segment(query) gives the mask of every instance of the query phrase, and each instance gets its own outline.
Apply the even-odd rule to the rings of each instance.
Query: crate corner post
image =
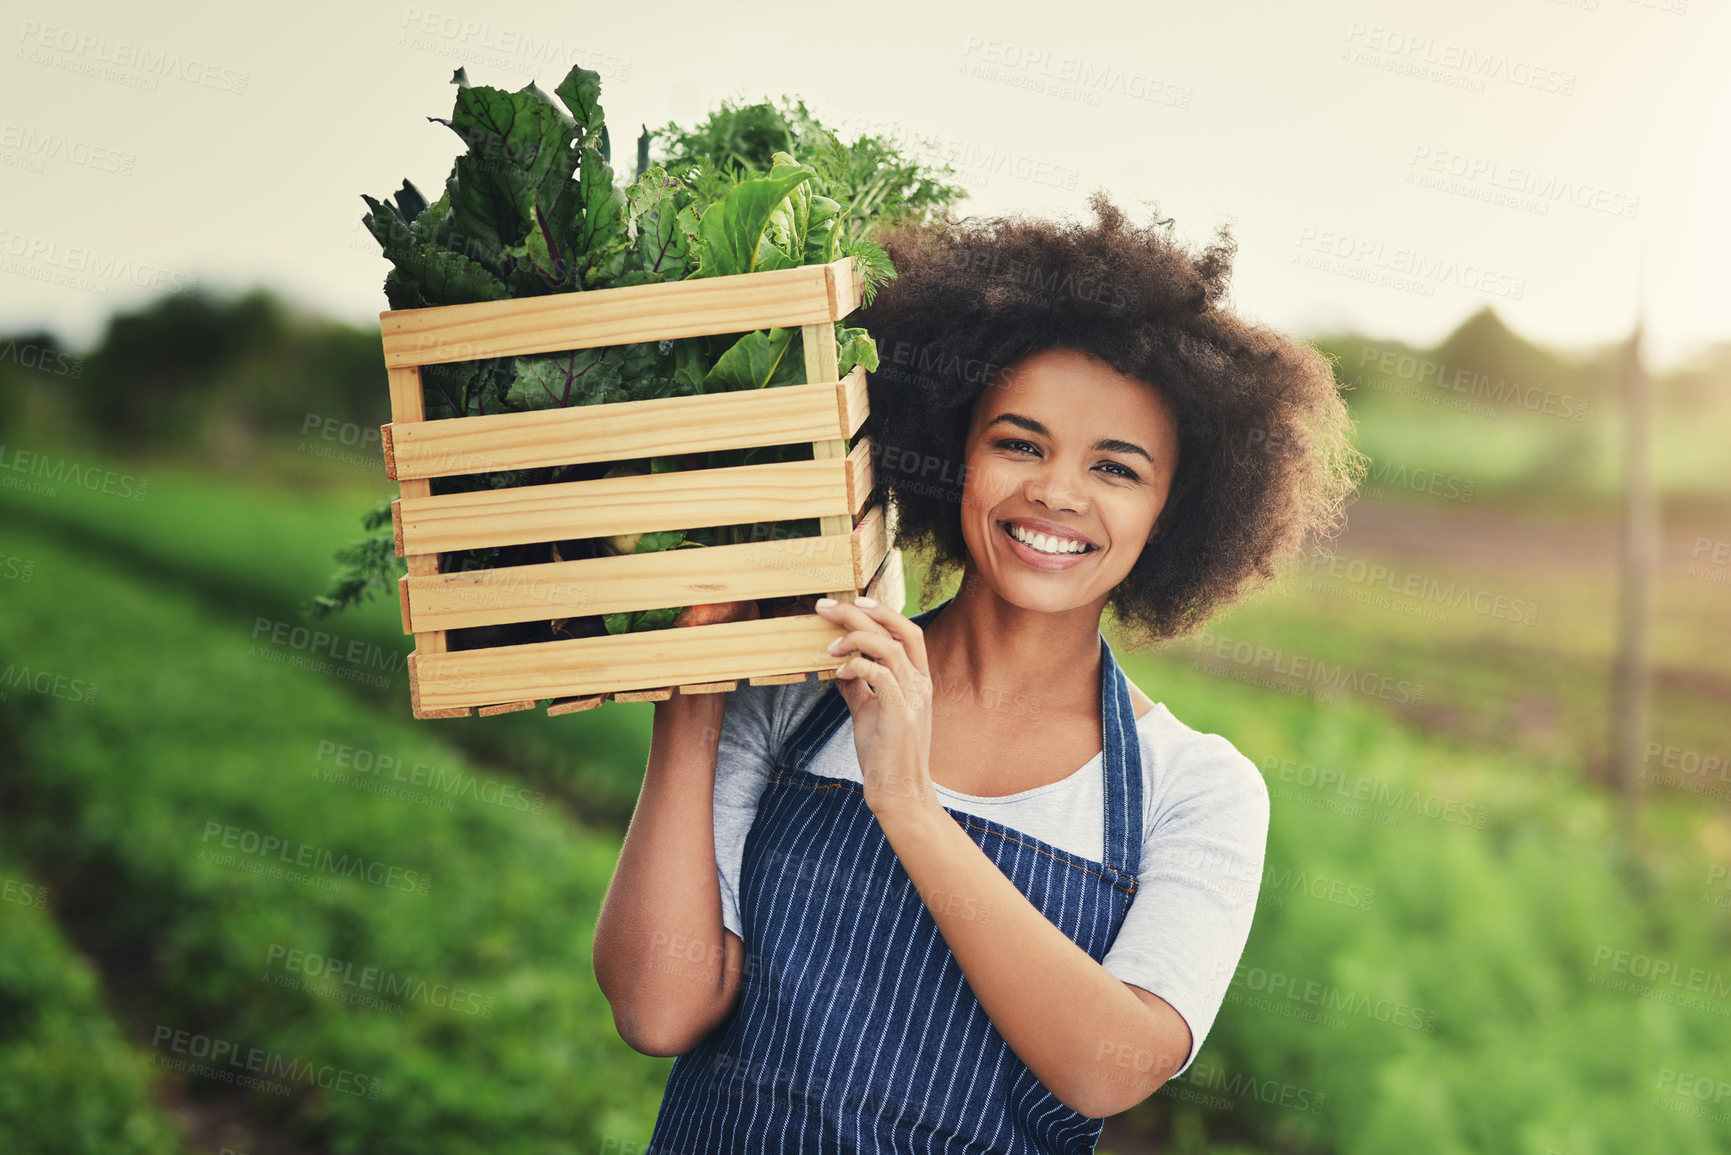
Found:
[[[395,543],[398,555],[405,558],[407,573],[398,581],[404,629],[416,642],[407,663],[413,715],[417,718],[432,718],[466,716],[473,712],[471,706],[424,708],[421,702],[421,663],[426,656],[444,654],[448,648],[445,630],[414,632],[411,605],[411,578],[438,574],[438,553],[409,553],[405,544],[403,501],[430,497],[430,480],[423,477],[398,480],[400,496],[391,503]],[[392,415],[391,426],[425,421],[425,405],[420,366],[387,367]],[[388,461],[395,473],[394,453]]]

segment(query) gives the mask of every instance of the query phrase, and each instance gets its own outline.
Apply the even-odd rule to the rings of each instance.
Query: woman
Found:
[[[658,702],[643,790],[595,933],[594,966],[623,1038],[644,1054],[678,1055],[650,1146],[656,1152],[855,1150],[1092,1151],[1105,1116],[1133,1106],[1190,1063],[1213,1021],[1247,938],[1261,874],[1269,803],[1258,770],[1223,737],[1191,730],[1124,677],[1099,627],[1104,608],[1141,641],[1181,635],[1267,579],[1313,535],[1332,531],[1358,468],[1329,364],[1308,347],[1234,317],[1221,306],[1233,251],[1229,239],[1191,255],[1157,226],[1135,228],[1098,193],[1094,227],[1012,219],[905,230],[887,244],[901,275],[864,316],[882,360],[869,385],[878,480],[893,502],[898,542],[930,553],[925,599],[960,565],[963,579],[953,597],[911,618],[862,598],[816,611],[842,629],[834,685],[818,680]]]

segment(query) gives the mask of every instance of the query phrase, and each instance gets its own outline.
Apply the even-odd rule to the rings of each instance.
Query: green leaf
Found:
[[[514,364],[515,377],[506,396],[506,408],[514,410],[528,410],[614,402],[626,399],[620,387],[625,356],[622,347],[601,347],[562,353],[516,357]]]
[[[771,215],[766,236],[785,258],[788,267],[802,262],[805,252],[810,213],[813,185],[806,183],[793,188]],[[798,171],[816,172],[809,166],[798,164],[791,155],[784,152],[774,154],[770,179],[781,178]]]
[[[624,272],[630,243],[627,224],[627,204],[624,192],[613,185],[613,171],[595,150],[583,150],[579,172],[580,202],[580,220],[573,235],[570,248],[573,257],[580,260],[585,271],[581,287],[603,286]]]
[[[803,264],[827,264],[839,257],[836,250],[838,237],[842,234],[845,217],[838,202],[826,196],[812,196],[810,212],[803,253]]]
[[[673,621],[679,611],[679,607],[666,607],[635,612],[625,611],[602,616],[608,633],[615,634],[671,627]]]
[[[437,231],[438,242],[486,266],[518,295],[557,288],[571,277],[558,245],[574,211],[570,196],[579,151],[572,143],[575,123],[531,82],[515,94],[488,87],[462,87],[449,125],[469,149],[456,160],[445,191],[452,209]],[[543,234],[538,240],[539,252],[527,250],[537,230]],[[519,272],[518,263],[531,266]]]
[[[686,275],[692,246],[697,234],[697,217],[682,203],[690,199],[689,190],[657,166],[646,171],[626,192],[629,215],[634,236],[632,256],[638,271],[645,275],[642,281],[680,279]]]
[[[707,339],[679,339],[673,342],[672,354],[673,362],[671,373],[673,381],[692,394],[703,392],[705,379],[709,366],[709,358],[706,352]]]
[[[855,237],[844,232],[837,237],[835,254],[837,258],[849,256],[854,259],[857,275],[863,279],[863,305],[870,306],[878,287],[897,277],[897,272],[884,249],[874,242]]]
[[[878,370],[879,364],[878,352],[874,341],[865,329],[844,327],[839,321],[835,326],[838,349],[838,375],[845,377],[856,365],[863,365],[869,372]]]
[[[570,112],[588,147],[596,147],[598,140],[590,141],[604,126],[604,115],[600,101],[600,78],[597,72],[574,66],[555,89],[555,93]]]
[[[773,385],[800,383],[804,381],[803,349],[795,349],[793,340],[799,331],[791,328],[774,328],[766,331],[761,330],[743,335],[719,358],[704,380],[704,392],[761,388]]]
[[[776,246],[769,235],[773,216],[793,190],[815,177],[814,170],[803,168],[785,169],[781,175],[743,181],[704,211],[698,225],[702,246],[700,267],[693,277],[733,275],[791,266],[794,260]]]
[[[423,296],[431,303],[441,305],[505,299],[509,294],[505,285],[481,265],[460,254],[426,244],[418,246],[406,263],[417,272]]]
[[[643,534],[634,552],[638,554],[663,551],[676,548],[683,543],[685,536],[683,531],[663,531],[663,532]]]

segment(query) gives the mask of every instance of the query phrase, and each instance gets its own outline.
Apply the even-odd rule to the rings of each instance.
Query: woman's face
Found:
[[[1172,485],[1178,452],[1177,424],[1167,403],[1149,384],[1122,375],[1098,359],[1073,349],[1055,348],[1029,355],[1010,367],[976,400],[966,444],[961,526],[971,558],[968,577],[988,584],[1005,601],[1031,611],[1057,613],[1089,605],[1097,611],[1129,572],[1149,540]],[[1013,538],[1010,526],[1029,536],[1040,531],[1063,540],[1024,543]],[[1087,543],[1083,553],[1051,552],[1079,542]]]

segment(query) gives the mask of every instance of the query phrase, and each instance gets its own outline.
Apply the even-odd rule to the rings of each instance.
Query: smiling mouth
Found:
[[[996,524],[1006,537],[1034,553],[1044,556],[1056,558],[1064,558],[1081,557],[1096,551],[1101,547],[1091,544],[1084,544],[1082,549],[1073,551],[1050,551],[1042,550],[1029,542],[1018,538],[1011,532],[1010,523],[1001,521]]]

